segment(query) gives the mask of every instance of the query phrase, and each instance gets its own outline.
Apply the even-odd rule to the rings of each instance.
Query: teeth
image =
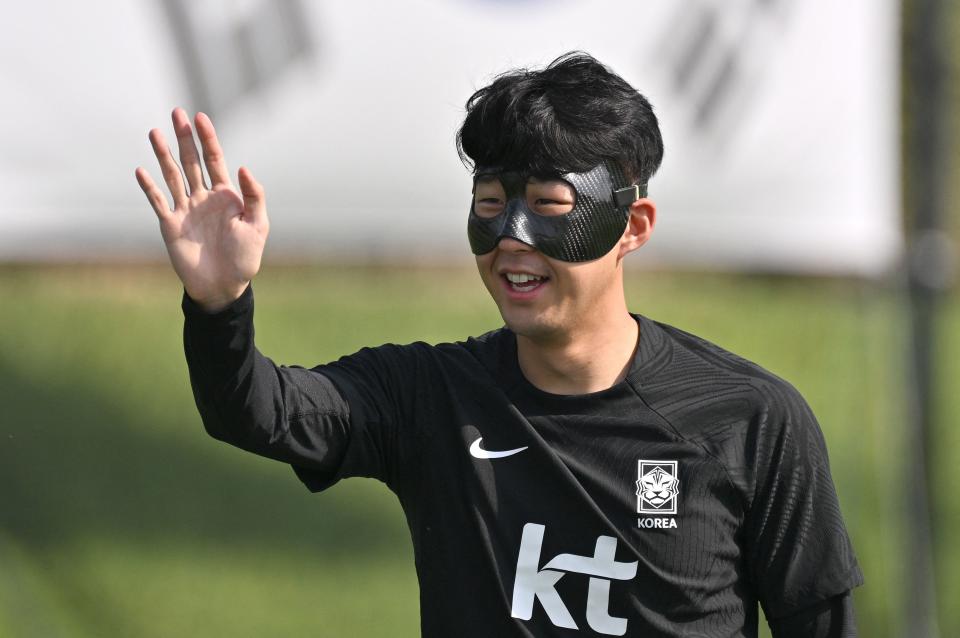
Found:
[[[522,284],[531,281],[538,281],[544,278],[539,276],[522,273],[506,273],[507,279],[512,283]]]

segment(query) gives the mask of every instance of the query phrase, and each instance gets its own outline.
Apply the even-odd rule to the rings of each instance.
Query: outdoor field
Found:
[[[191,395],[182,348],[181,285],[166,263],[146,266],[3,266],[0,274],[0,637],[332,636],[418,636],[419,600],[409,537],[398,502],[382,484],[353,478],[320,495],[308,493],[289,468],[217,442],[204,432]],[[867,584],[855,592],[862,635],[874,638],[900,636],[904,549],[910,541],[911,523],[903,511],[912,489],[904,482],[899,450],[904,443],[905,315],[893,285],[852,280],[628,272],[630,309],[697,334],[757,362],[796,385],[817,413],[829,446],[835,483]],[[474,270],[391,267],[323,268],[266,264],[255,282],[257,347],[277,363],[313,366],[372,344],[458,340],[502,325]],[[953,385],[960,374],[960,304],[956,298],[944,305],[938,354],[940,363],[937,527],[941,626],[948,637],[960,621],[960,550],[950,540],[960,533],[960,500],[953,490],[960,476],[952,457],[960,442],[960,399]]]

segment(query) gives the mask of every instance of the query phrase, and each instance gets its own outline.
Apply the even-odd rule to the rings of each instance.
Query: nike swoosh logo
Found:
[[[497,451],[486,450],[480,447],[483,437],[479,437],[470,445],[470,454],[476,458],[483,459],[492,459],[501,458],[513,455],[526,450],[528,446],[526,446],[510,450]]]

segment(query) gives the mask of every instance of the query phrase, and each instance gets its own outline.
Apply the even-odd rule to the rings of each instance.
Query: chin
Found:
[[[525,313],[511,312],[503,312],[501,309],[501,315],[507,327],[517,335],[536,340],[549,338],[557,334],[561,330],[555,320],[551,322],[551,318],[541,315],[534,315]]]

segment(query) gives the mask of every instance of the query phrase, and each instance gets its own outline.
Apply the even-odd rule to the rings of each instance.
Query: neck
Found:
[[[596,313],[604,321],[585,324],[552,339],[537,339],[517,334],[517,350],[519,366],[527,380],[541,390],[555,394],[569,395],[596,392],[609,388],[623,380],[630,369],[639,341],[639,324],[629,313],[625,306],[616,314]]]

